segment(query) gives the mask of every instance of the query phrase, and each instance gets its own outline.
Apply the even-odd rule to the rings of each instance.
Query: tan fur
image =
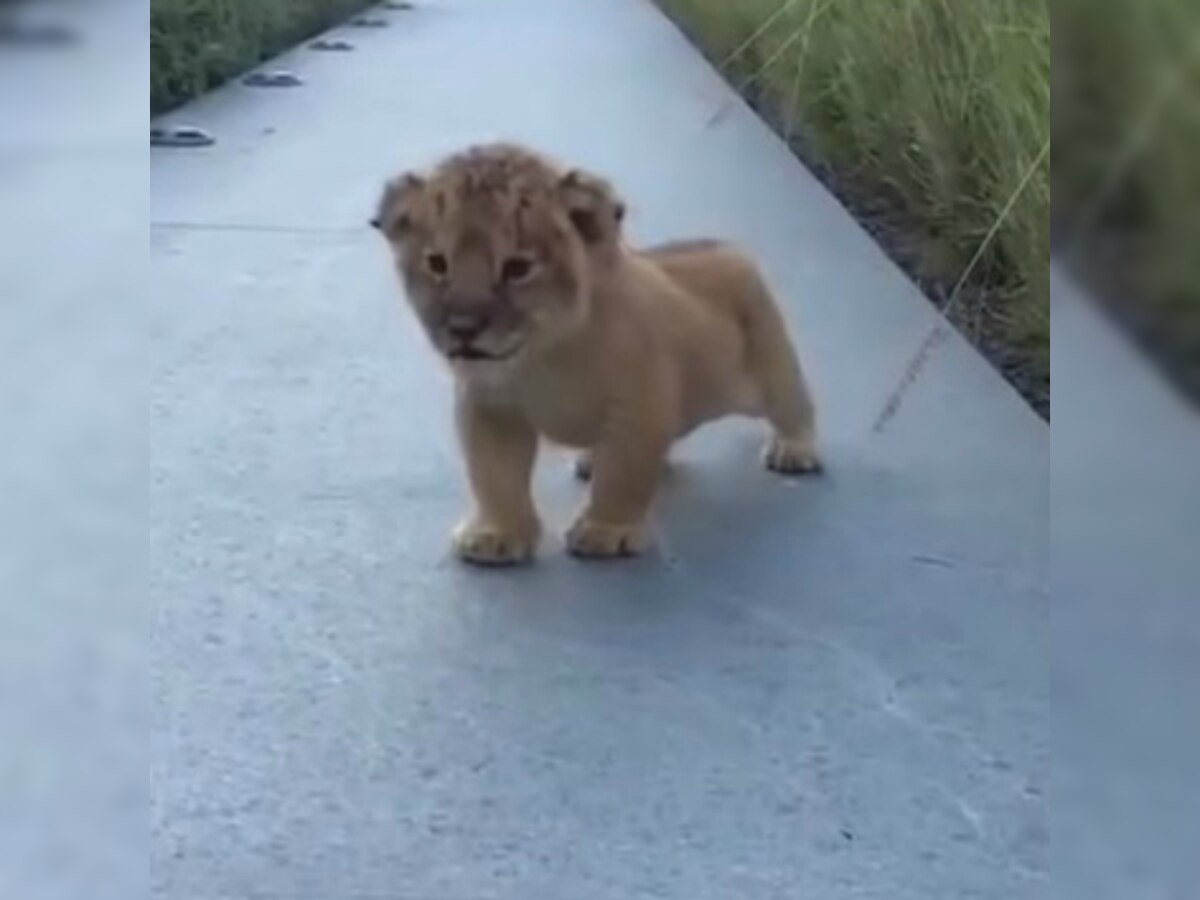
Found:
[[[607,181],[577,170],[568,171],[521,147],[487,144],[446,159],[427,176],[403,175],[387,185],[374,223],[389,237],[409,300],[437,349],[450,358],[457,385],[457,421],[477,511],[455,531],[454,546],[462,558],[482,564],[507,564],[531,559],[541,531],[529,487],[539,438],[582,449],[579,472],[591,481],[589,501],[567,534],[567,547],[578,556],[607,557],[637,554],[647,543],[647,516],[670,445],[704,422],[734,413],[765,418],[774,428],[764,456],[768,468],[790,474],[816,470],[814,408],[780,314],[753,262],[730,246],[712,240],[679,243],[638,251],[621,238],[623,207]]]

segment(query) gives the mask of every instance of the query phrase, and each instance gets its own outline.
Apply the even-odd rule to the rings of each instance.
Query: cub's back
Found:
[[[748,307],[760,303],[764,292],[763,282],[753,261],[735,247],[718,240],[703,239],[671,242],[647,248],[640,252],[675,282],[718,314],[744,325],[747,320]]]
[[[735,247],[715,240],[695,240],[664,244],[641,251],[642,258],[653,264],[688,297],[686,307],[674,305],[658,323],[682,368],[685,386],[684,413],[685,431],[704,421],[733,412],[756,413],[762,400],[750,374],[750,324],[762,317],[756,312],[769,298],[755,264]]]

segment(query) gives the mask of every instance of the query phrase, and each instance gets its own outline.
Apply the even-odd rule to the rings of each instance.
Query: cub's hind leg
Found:
[[[815,406],[800,363],[787,333],[785,322],[766,286],[758,278],[746,311],[749,365],[762,402],[762,413],[772,426],[773,432],[764,450],[764,462],[768,468],[780,474],[797,475],[819,471],[821,467],[816,448],[816,417]]]

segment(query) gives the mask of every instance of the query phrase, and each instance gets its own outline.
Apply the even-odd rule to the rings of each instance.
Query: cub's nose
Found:
[[[487,317],[476,313],[453,313],[448,315],[445,324],[446,331],[451,337],[460,342],[469,343],[475,340],[487,327]]]

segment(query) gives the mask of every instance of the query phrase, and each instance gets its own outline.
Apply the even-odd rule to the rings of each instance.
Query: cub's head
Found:
[[[587,322],[592,284],[599,267],[611,262],[618,251],[622,206],[607,182],[578,170],[563,171],[532,152],[509,144],[477,146],[445,159],[428,174],[403,174],[386,184],[372,223],[388,240],[409,299],[435,347],[463,373],[477,371],[538,352],[577,332]]]

